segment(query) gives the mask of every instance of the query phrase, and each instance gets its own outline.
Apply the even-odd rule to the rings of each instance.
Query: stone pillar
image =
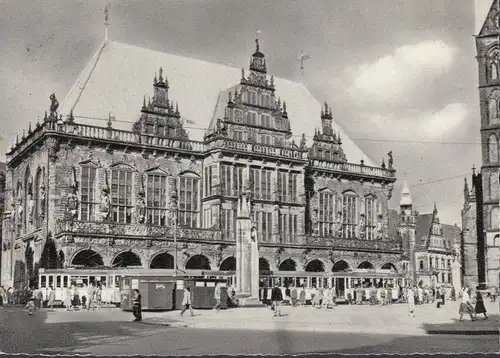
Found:
[[[236,262],[237,294],[240,299],[240,304],[246,306],[258,304],[259,296],[259,258],[258,251],[257,234],[256,230],[252,230],[250,214],[250,200],[248,194],[244,193],[239,197],[238,202],[236,225],[237,232],[236,235]]]
[[[461,291],[462,284],[461,269],[461,264],[456,260],[454,260],[451,265],[452,271],[452,284],[455,289],[456,294]]]

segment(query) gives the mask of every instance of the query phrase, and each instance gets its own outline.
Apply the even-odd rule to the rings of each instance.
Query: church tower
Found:
[[[400,225],[399,230],[402,240],[404,253],[408,258],[409,263],[408,272],[413,284],[417,284],[416,278],[417,279],[415,258],[416,232],[415,213],[413,209],[411,194],[406,182],[405,180],[400,201]]]
[[[474,186],[476,190],[481,192],[481,196],[476,196],[477,214],[477,280],[479,285],[494,284],[490,281],[498,282],[498,269],[494,273],[486,267],[486,259],[489,255],[486,248],[493,246],[494,238],[499,232],[499,192],[498,187],[500,163],[499,156],[500,122],[500,51],[499,47],[500,25],[499,19],[500,13],[500,0],[494,0],[479,34],[476,37],[476,46],[477,52],[481,124],[482,164],[479,176],[480,182],[475,181]],[[466,272],[465,278],[470,274]],[[487,270],[490,277],[486,275]]]

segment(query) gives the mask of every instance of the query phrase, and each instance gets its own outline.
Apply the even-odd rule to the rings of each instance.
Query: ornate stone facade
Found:
[[[49,116],[13,146],[8,155],[6,199],[10,206],[3,219],[5,244],[1,255],[12,258],[1,280],[21,285],[36,278],[36,271],[49,236],[54,238],[59,267],[87,265],[161,267],[170,266],[163,254],[173,255],[176,250],[178,266],[182,269],[235,269],[229,264],[235,256],[236,200],[245,191],[250,199],[251,219],[264,269],[277,270],[288,259],[293,260],[296,271],[306,270],[311,261],[321,261],[325,271],[331,271],[336,261],[345,261],[352,270],[367,260],[375,270],[389,263],[399,268],[403,245],[397,236],[391,237],[388,227],[388,204],[395,179],[391,153],[389,168],[349,163],[339,134],[333,132],[331,111],[326,104],[321,115],[321,126],[308,149],[304,135],[298,146],[294,141],[286,102],[277,99],[273,76],[268,77],[265,57],[257,42],[248,73],[243,72],[240,82],[228,96],[224,117],[213,121],[201,142],[188,140],[179,109],[169,97],[169,85],[162,69],[153,82],[154,96],[143,102],[139,119],[130,131],[115,130],[111,119],[105,128],[79,124],[71,114],[64,120],[57,112],[54,94]],[[92,265],[83,253],[90,253],[96,257]],[[27,263],[27,244],[33,252]]]

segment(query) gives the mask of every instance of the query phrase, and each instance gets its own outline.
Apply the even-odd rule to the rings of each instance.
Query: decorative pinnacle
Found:
[[[17,133],[16,136],[16,147],[19,143],[19,138]]]
[[[72,122],[74,121],[73,110],[73,109],[70,110],[69,121]]]
[[[47,112],[46,110],[45,113],[44,120],[47,120],[48,119]]]
[[[243,67],[241,70],[241,79],[244,80],[245,78],[245,72]]]
[[[157,84],[158,82],[156,72],[155,73],[154,80],[154,84]]]
[[[256,52],[259,52],[260,51],[259,40],[258,38],[255,39],[256,45]]]
[[[178,102],[176,102],[175,111],[176,114],[179,114]]]
[[[144,94],[143,103],[143,108],[146,108],[146,97]]]
[[[274,77],[272,74],[270,81],[270,85],[273,86],[274,86]]]
[[[31,122],[29,122],[28,134],[31,134],[32,133]]]
[[[23,129],[22,140],[26,139],[25,138],[25,129]]]
[[[232,102],[232,93],[231,90],[228,94],[228,102]]]
[[[163,71],[162,67],[160,67],[159,72],[159,82],[163,82]]]
[[[287,102],[283,101],[283,112],[286,113],[287,112],[286,107],[286,103]]]

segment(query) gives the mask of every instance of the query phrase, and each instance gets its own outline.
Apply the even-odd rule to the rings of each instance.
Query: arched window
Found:
[[[499,198],[499,178],[498,173],[494,172],[490,174],[489,187],[490,199],[494,200],[498,200]]]
[[[498,229],[499,227],[500,218],[499,217],[500,213],[499,208],[498,206],[493,206],[490,213],[490,229]]]
[[[492,98],[490,97],[488,101],[489,107],[488,105],[489,111],[489,124],[496,124],[499,122],[498,117],[498,110],[499,100],[498,102],[497,98]]]
[[[187,174],[179,177],[178,219],[179,225],[194,228],[198,227],[199,201],[199,186],[200,178],[192,174]]]
[[[357,195],[353,192],[346,192],[343,196],[343,206],[342,210],[343,216],[343,236],[346,238],[353,238],[356,236],[356,232],[358,208],[358,199]]]
[[[377,218],[376,219],[377,213],[377,202],[376,198],[370,195],[365,198],[365,217],[366,221],[365,225],[366,235],[366,239],[371,240],[375,239],[375,233]]]
[[[39,227],[41,224],[43,218],[41,218],[42,208],[40,207],[41,203],[40,197],[41,193],[40,188],[43,184],[43,174],[41,169],[39,168],[37,171],[35,179],[34,188],[34,207],[33,211],[34,223],[35,227]]]
[[[324,190],[319,193],[319,232],[320,236],[334,236],[334,226],[335,220],[334,216],[335,210],[335,195],[329,190]]]
[[[498,142],[497,138],[495,134],[490,134],[489,138],[488,139],[488,147],[489,159],[490,163],[494,163],[498,162]]]
[[[131,168],[124,165],[118,165],[112,168],[111,173],[111,200],[112,218],[114,222],[130,224],[132,222],[133,200],[133,171]]]
[[[91,221],[96,220],[96,210],[98,203],[97,204],[98,199],[96,191],[97,183],[97,166],[89,164],[81,165],[81,189],[80,193],[81,197],[80,204],[80,219],[86,221]]]
[[[499,77],[499,50],[497,49],[493,49],[495,50],[491,51],[488,57],[488,64],[489,76],[491,80],[497,80]]]
[[[166,225],[167,209],[167,176],[164,172],[154,171],[147,174],[146,203],[147,201],[147,222],[156,225]]]

